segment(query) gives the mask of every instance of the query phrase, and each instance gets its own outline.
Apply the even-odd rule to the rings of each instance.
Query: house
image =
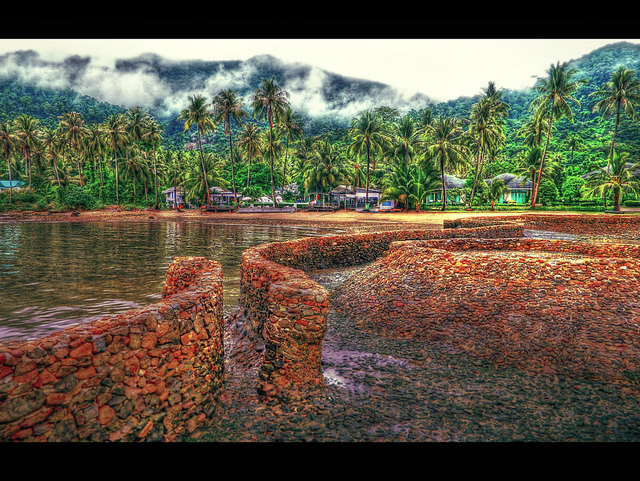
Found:
[[[221,205],[231,205],[235,200],[233,191],[226,190],[217,186],[215,186],[210,188],[211,193],[210,198],[212,204]],[[238,191],[237,194],[238,198],[242,198],[242,194]]]
[[[12,189],[11,188],[15,189],[20,188],[25,184],[21,181],[17,180],[12,180],[11,182],[7,180],[0,180],[0,191]]]
[[[507,191],[500,203],[512,203],[525,204],[528,194],[532,189],[533,184],[531,180],[524,177],[508,173],[504,173],[485,180],[488,186],[493,180],[502,179],[507,187]],[[456,176],[444,174],[446,191],[449,192],[453,189],[463,189],[465,185],[465,180],[456,177]],[[428,195],[427,202],[437,202],[441,201],[442,195],[442,189],[441,187]],[[464,195],[457,195],[453,202],[465,202]]]
[[[447,192],[450,192],[451,189],[463,189],[465,184],[465,180],[459,178],[453,175],[444,174],[445,187]],[[441,181],[440,183],[440,187],[429,194],[427,198],[427,203],[436,202],[440,202],[442,198],[442,194]],[[461,199],[460,195],[456,195],[454,202],[464,202],[464,195]],[[449,199],[449,195],[447,195],[448,200]]]
[[[367,197],[367,193],[365,188],[358,187],[354,189],[352,186],[339,185],[329,193],[331,201],[341,206],[344,206],[346,201],[346,209],[354,209],[365,208],[365,201]],[[369,208],[378,205],[381,197],[381,190],[369,187],[368,196]]]
[[[595,174],[599,173],[603,170],[607,172],[611,172],[611,168],[612,167],[608,166],[601,169],[594,170],[582,175],[581,178],[585,180],[587,180],[587,179]],[[640,174],[640,169],[638,168],[631,170],[631,168],[636,164],[628,162],[626,163],[625,164],[625,169],[629,170],[631,175],[634,176]]]
[[[500,179],[503,180],[507,188],[507,191],[500,203],[512,203],[525,204],[527,201],[527,194],[531,192],[533,185],[532,179],[526,179],[525,177],[507,173],[504,173],[485,180],[486,184],[490,186],[492,181]]]
[[[175,207],[182,208],[184,205],[184,196],[181,187],[174,188],[176,187],[172,187],[161,192],[165,195],[166,205],[171,208],[177,208]]]

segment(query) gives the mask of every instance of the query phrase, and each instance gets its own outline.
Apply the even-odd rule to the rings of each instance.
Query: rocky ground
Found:
[[[544,442],[631,442],[640,440],[640,399],[635,391],[612,384],[603,384],[553,375],[530,375],[516,369],[492,367],[487,361],[471,357],[446,345],[421,341],[404,341],[380,338],[355,329],[348,316],[330,310],[329,328],[323,344],[323,368],[328,385],[325,391],[304,402],[269,406],[258,401],[255,388],[260,347],[229,325],[227,341],[234,344],[234,357],[227,360],[227,382],[221,404],[219,418],[211,430],[197,437],[198,441],[257,442],[284,441],[358,442],[510,442],[521,441]],[[317,272],[312,276],[334,294],[349,276],[366,265],[348,269]]]
[[[632,442],[640,440],[640,399],[637,392],[612,384],[604,384],[554,375],[530,375],[513,368],[495,368],[485,360],[474,358],[447,345],[422,341],[404,341],[381,338],[356,329],[348,315],[330,309],[328,330],[323,345],[323,369],[328,385],[326,390],[303,402],[268,406],[257,399],[256,384],[261,346],[253,341],[228,317],[225,341],[229,357],[226,362],[226,382],[216,421],[207,431],[195,434],[192,440],[237,442],[309,441],[332,442],[507,442],[522,441],[545,442]],[[104,212],[65,213],[5,215],[4,222],[131,220],[155,221],[181,219],[192,221],[291,224],[315,225],[355,231],[381,228],[400,228],[441,227],[444,219],[478,215],[474,212],[404,214],[302,213],[271,218],[267,215],[238,215],[162,212]],[[348,269],[317,272],[312,276],[336,295],[347,278],[366,265]],[[558,234],[543,234],[540,238],[558,238]],[[628,236],[638,242],[638,235]]]

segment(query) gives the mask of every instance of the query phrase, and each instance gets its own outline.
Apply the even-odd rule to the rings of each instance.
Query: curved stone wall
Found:
[[[640,216],[632,214],[559,214],[540,213],[536,214],[524,214],[478,217],[473,217],[450,220],[444,220],[444,228],[471,228],[490,225],[507,224],[511,222],[520,222],[528,229],[558,232],[577,235],[636,237],[640,234]]]
[[[522,237],[523,225],[511,223],[503,226],[489,226],[459,230],[450,229],[393,231],[307,238],[286,242],[260,245],[243,251],[238,317],[245,322],[249,331],[264,343],[265,349],[258,387],[259,396],[265,401],[298,399],[307,396],[309,391],[324,386],[321,363],[322,343],[326,329],[329,300],[326,289],[310,279],[304,272],[308,270],[354,265],[372,261],[385,252],[393,242],[414,239],[432,239],[458,237]]]
[[[351,279],[342,288],[343,293],[334,302],[336,307],[348,311],[355,319],[357,326],[383,336],[439,340],[500,365],[515,367],[532,372],[552,372],[611,382],[636,382],[640,374],[640,285],[640,246],[604,244],[524,239],[460,239],[401,242],[392,245],[387,255],[377,261],[361,275]]]
[[[222,271],[219,263],[192,257],[174,259],[167,272],[162,301],[127,313],[76,326],[38,340],[0,342],[0,440],[37,441],[172,441],[201,427],[213,416],[223,380],[224,358],[223,348]]]

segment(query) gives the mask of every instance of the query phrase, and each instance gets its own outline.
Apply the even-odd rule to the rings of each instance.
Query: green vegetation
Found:
[[[500,90],[491,81],[480,95],[401,113],[387,106],[361,112],[347,123],[306,118],[293,111],[287,93],[273,76],[262,80],[250,99],[245,100],[232,90],[212,91],[211,103],[202,94],[186,97],[183,111],[174,118],[155,117],[141,108],[124,109],[67,91],[49,92],[23,85],[14,80],[0,78],[0,181],[21,181],[22,189],[9,188],[0,192],[0,211],[90,209],[117,204],[126,208],[165,207],[163,189],[179,188],[192,206],[205,206],[209,201],[207,194],[213,186],[231,190],[234,198],[270,196],[275,205],[278,192],[288,202],[318,193],[327,193],[340,184],[365,188],[368,203],[370,188],[381,188],[384,198],[398,201],[404,210],[441,210],[485,207],[497,210],[533,209],[542,204],[545,209],[606,210],[608,201],[618,210],[620,205],[640,205],[636,175],[640,153],[640,127],[637,112],[640,101],[640,82],[635,71],[640,65],[637,45],[615,44],[584,57],[579,63],[556,63],[527,91]],[[506,173],[518,175],[532,187],[518,205],[501,203],[506,190],[504,182],[484,180]],[[463,180],[464,188],[448,186],[448,175]]]

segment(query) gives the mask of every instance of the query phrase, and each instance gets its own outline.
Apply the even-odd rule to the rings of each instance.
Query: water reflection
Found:
[[[174,256],[203,256],[220,262],[223,266],[225,311],[229,312],[235,305],[238,296],[241,252],[247,248],[263,243],[325,234],[329,231],[307,228],[207,224],[197,222],[56,223],[0,224],[0,339],[41,337],[69,326],[120,313],[160,300],[166,270]]]

